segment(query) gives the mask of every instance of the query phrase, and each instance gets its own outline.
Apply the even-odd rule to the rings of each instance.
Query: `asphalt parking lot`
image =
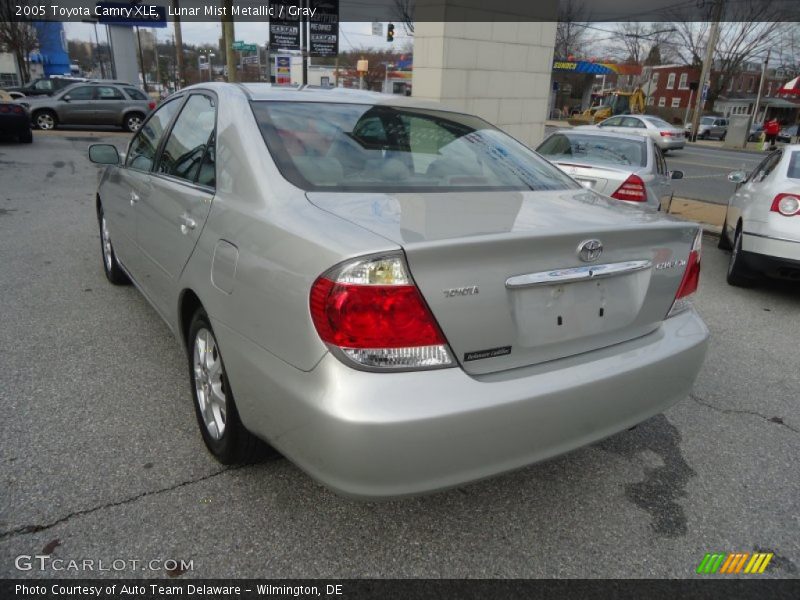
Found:
[[[0,409],[4,415],[0,451],[0,577],[79,577],[86,572],[15,569],[15,556],[46,553],[65,560],[170,559],[193,561],[186,577],[692,577],[705,552],[768,551],[776,554],[764,577],[800,577],[800,372],[797,355],[800,336],[800,286],[773,282],[751,290],[728,287],[724,278],[727,256],[708,235],[704,240],[703,269],[696,305],[713,333],[709,353],[691,397],[633,430],[553,460],[483,482],[426,497],[379,503],[352,502],[328,491],[284,459],[235,468],[222,468],[206,453],[194,420],[185,356],[167,328],[134,287],[113,288],[103,276],[93,201],[98,169],[85,158],[88,142],[107,139],[123,147],[124,134],[57,132],[37,135],[33,145],[0,144]],[[161,572],[96,572],[96,576],[164,576]]]

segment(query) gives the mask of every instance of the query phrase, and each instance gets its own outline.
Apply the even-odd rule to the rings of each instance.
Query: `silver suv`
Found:
[[[697,139],[704,139],[717,138],[721,140],[725,139],[727,133],[728,123],[728,119],[722,117],[706,116],[701,118],[698,127]],[[688,138],[691,134],[692,124],[690,122],[685,124],[685,133]]]
[[[116,125],[132,132],[137,131],[146,117],[156,105],[143,91],[126,82],[96,81],[72,85],[51,97],[25,99],[22,103],[28,107],[34,127],[44,130],[53,129],[60,125]]]

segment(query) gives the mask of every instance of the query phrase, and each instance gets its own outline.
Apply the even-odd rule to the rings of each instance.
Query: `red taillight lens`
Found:
[[[610,197],[620,200],[639,202],[643,202],[646,201],[645,185],[643,181],[639,176],[632,174],[627,179]]]
[[[16,106],[12,106],[12,112],[17,113],[15,114],[20,114],[24,113],[24,109],[20,106],[14,105]]]
[[[7,105],[0,105],[0,113],[9,113],[10,111],[10,107]]]
[[[319,277],[312,286],[310,296],[310,310],[313,323],[322,340],[340,350],[350,360],[364,366],[383,369],[439,367],[452,364],[446,341],[416,286],[410,278],[401,257],[383,257],[356,261]]]
[[[800,195],[781,193],[774,198],[771,208],[771,212],[776,212],[784,216],[795,216],[800,214]]]
[[[672,132],[668,131],[663,131],[659,133],[663,137],[672,137],[674,134]]]
[[[702,229],[699,229],[696,234],[687,261],[686,267],[672,306],[667,316],[670,317],[681,312],[689,307],[688,298],[698,290],[701,263]]]
[[[154,110],[156,106],[156,102],[152,101],[151,100],[148,104],[149,109]]]

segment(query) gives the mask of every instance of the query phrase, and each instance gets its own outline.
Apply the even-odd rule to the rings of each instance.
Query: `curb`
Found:
[[[727,204],[723,205],[680,197],[673,197],[669,210],[667,214],[683,220],[695,222],[701,225],[705,234],[717,236],[721,235],[722,227],[727,209]]]

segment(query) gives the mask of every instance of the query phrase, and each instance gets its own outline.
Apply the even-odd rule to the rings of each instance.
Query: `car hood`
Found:
[[[662,215],[610,199],[588,190],[563,190],[556,191],[413,193],[347,193],[309,192],[306,197],[314,205],[401,245],[422,242],[431,242],[459,238],[506,234],[526,235],[562,231],[629,227],[633,228],[665,219]]]

